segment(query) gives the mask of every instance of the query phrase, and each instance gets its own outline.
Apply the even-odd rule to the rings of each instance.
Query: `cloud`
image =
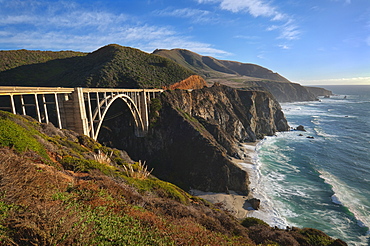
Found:
[[[93,5],[83,6],[71,1],[60,1],[52,2],[40,0],[16,0],[8,1],[0,0],[1,5],[0,14],[0,44],[3,49],[12,49],[17,48],[48,50],[74,50],[90,52],[110,43],[115,43],[127,46],[138,48],[144,51],[151,52],[155,49],[160,48],[172,49],[173,48],[183,48],[192,50],[204,54],[221,57],[229,55],[228,52],[214,48],[211,44],[193,41],[192,37],[180,35],[170,26],[157,26],[136,21],[138,18],[126,14],[116,13],[102,9],[96,9]],[[208,12],[200,12],[190,9],[177,10],[177,14],[184,14],[188,17],[199,15],[207,16]]]
[[[314,80],[310,80],[302,81],[303,83],[308,84],[316,84],[335,85],[370,85],[370,77],[352,77],[348,78],[334,78],[326,79]]]
[[[348,5],[352,3],[352,0],[332,0],[330,1],[339,2],[344,2],[345,5]]]
[[[218,3],[220,8],[234,13],[246,12],[255,17],[263,17],[270,18],[270,21],[275,22],[283,22],[283,24],[275,24],[271,26],[266,29],[268,31],[279,30],[280,32],[279,39],[284,39],[291,40],[298,39],[300,34],[299,28],[295,23],[294,19],[288,15],[278,10],[278,8],[263,0],[197,0],[198,3]]]
[[[10,26],[19,25],[28,25],[46,28],[50,27],[55,28],[63,28],[61,27],[81,29],[88,27],[93,27],[100,28],[117,23],[118,24],[124,22],[128,19],[128,16],[121,14],[117,15],[103,11],[81,10],[76,4],[72,3],[66,7],[65,2],[61,3],[55,3],[52,5],[46,2],[40,2],[38,6],[31,8],[29,5],[35,6],[35,2],[30,2],[28,6],[24,6],[31,9],[25,13],[19,14],[25,10],[16,8],[17,11],[11,11],[15,8],[9,7],[10,13],[1,13],[0,21],[0,25],[6,25]]]
[[[298,26],[292,23],[294,21],[290,20],[288,22],[283,25],[282,25],[277,29],[280,29],[281,32],[279,37],[277,38],[291,40],[299,39],[301,32],[298,27]]]
[[[212,47],[212,45],[199,42],[192,41],[186,38],[171,36],[173,37],[168,37],[164,39],[159,39],[151,41],[147,47],[151,50],[153,50],[159,47],[161,47],[165,49],[181,48],[190,50],[197,53],[201,54],[205,56],[210,56],[218,58],[226,57],[232,55],[231,53],[218,49]]]
[[[216,19],[213,14],[209,11],[189,8],[175,9],[168,8],[164,10],[155,11],[154,14],[160,16],[167,16],[176,17],[187,18],[191,18],[192,21],[197,23],[201,23],[213,21]]]
[[[263,17],[271,17],[273,21],[274,20],[281,20],[285,18],[285,14],[279,12],[276,8],[265,2],[261,0],[198,0],[198,3],[220,3],[220,5],[221,9],[233,12],[235,13],[240,12],[247,12],[253,16],[256,17],[262,16]]]
[[[280,49],[289,50],[290,48],[290,46],[283,44],[285,45],[278,45],[278,47],[282,48]]]

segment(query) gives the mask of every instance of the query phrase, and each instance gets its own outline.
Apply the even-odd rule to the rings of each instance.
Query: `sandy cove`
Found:
[[[228,193],[221,193],[205,192],[197,190],[191,190],[191,194],[202,198],[214,204],[221,204],[222,208],[228,211],[232,214],[238,219],[242,219],[252,214],[254,210],[251,205],[247,200],[253,198],[252,191],[248,196],[244,195],[240,195],[232,191]],[[245,151],[244,151],[246,155],[243,160],[232,158],[232,161],[242,169],[247,171],[250,177],[249,169],[248,171],[239,164],[242,163],[245,165],[256,165],[253,161],[253,155],[255,155],[255,149],[258,142],[253,143],[243,143]]]

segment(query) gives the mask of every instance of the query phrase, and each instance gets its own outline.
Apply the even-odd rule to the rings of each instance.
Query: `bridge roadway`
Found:
[[[43,123],[47,123],[51,122],[59,128],[66,128],[91,137],[96,140],[105,117],[111,105],[117,100],[122,100],[128,107],[134,120],[135,132],[136,136],[141,137],[147,133],[149,125],[149,109],[150,101],[164,91],[161,89],[131,89],[109,88],[88,88],[40,87],[22,87],[0,86],[0,110],[5,110],[17,114],[28,115]]]

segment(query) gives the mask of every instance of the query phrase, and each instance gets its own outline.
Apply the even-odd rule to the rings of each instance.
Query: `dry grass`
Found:
[[[93,155],[94,160],[100,163],[101,164],[111,165],[112,163],[112,158],[111,160],[113,153],[113,151],[109,152],[111,153],[105,154],[103,152],[99,151],[99,153]]]
[[[133,164],[127,164],[127,166],[124,165],[123,167],[128,177],[134,178],[137,179],[141,179],[141,180],[145,179],[149,177],[153,170],[148,171],[148,167],[145,165],[145,161],[142,163],[140,159],[136,164],[135,168]]]

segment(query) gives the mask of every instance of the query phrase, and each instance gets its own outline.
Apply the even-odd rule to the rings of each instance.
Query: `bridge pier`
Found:
[[[64,123],[63,128],[69,129],[74,131],[80,134],[84,134],[85,135],[90,136],[88,124],[88,120],[86,111],[84,95],[82,89],[83,88],[75,88],[75,90],[70,94],[71,100],[63,101],[63,104],[61,108],[63,111],[62,116],[63,114],[63,121]]]

